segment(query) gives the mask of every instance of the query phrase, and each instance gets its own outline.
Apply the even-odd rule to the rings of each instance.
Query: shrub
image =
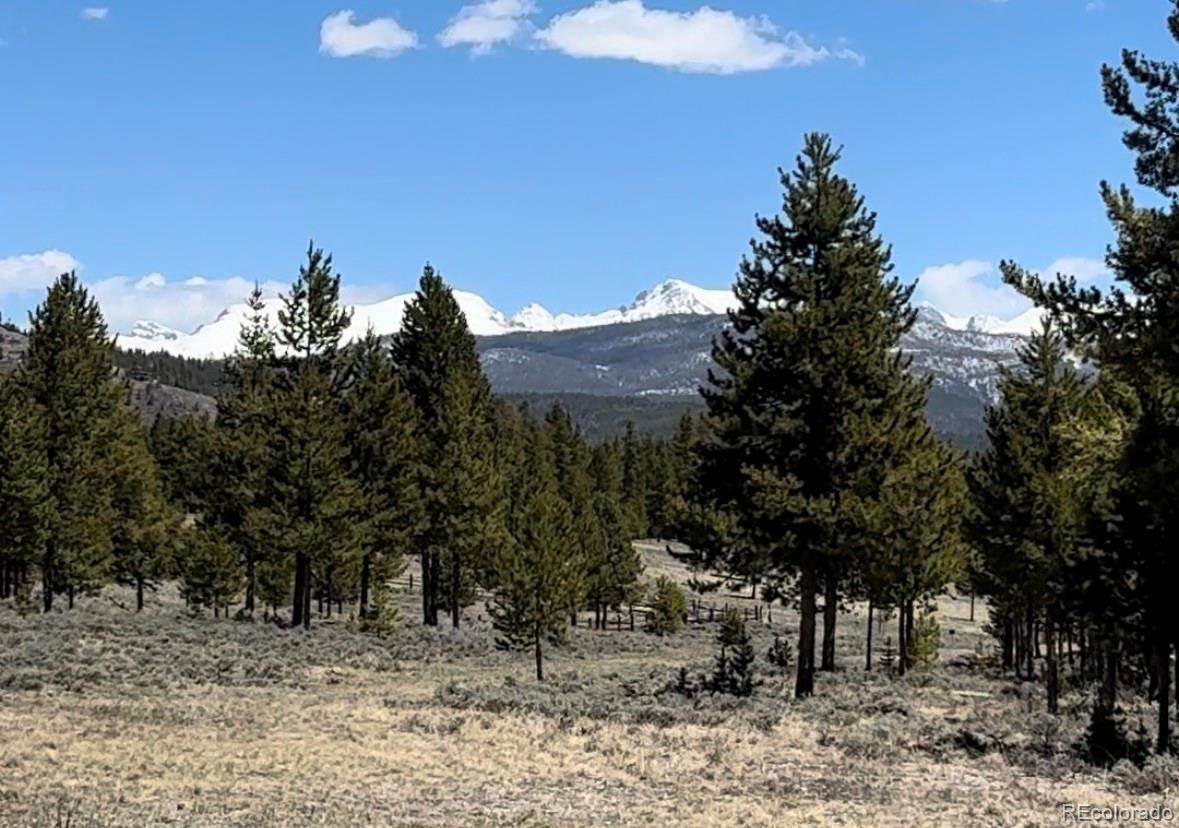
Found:
[[[922,612],[915,622],[912,642],[910,648],[910,657],[913,667],[920,671],[927,671],[932,668],[938,658],[938,652],[941,642],[941,626],[932,612]]]
[[[767,653],[767,661],[770,665],[784,673],[790,672],[793,659],[793,651],[790,643],[785,636],[775,634],[773,642]]]
[[[650,603],[652,610],[648,617],[647,630],[660,635],[674,634],[683,627],[687,604],[684,592],[676,582],[665,576],[659,576],[655,582]]]
[[[1110,767],[1123,760],[1128,760],[1136,766],[1141,767],[1150,753],[1149,737],[1143,724],[1139,723],[1138,733],[1132,738],[1128,735],[1125,725],[1124,716],[1119,709],[1112,710],[1100,704],[1096,704],[1092,711],[1084,739],[1083,752],[1089,762],[1106,767]]]
[[[374,587],[373,595],[371,604],[359,620],[359,631],[383,638],[390,637],[396,632],[399,624],[399,617],[398,612],[392,601],[392,595],[387,583],[382,580],[378,580]]]
[[[720,648],[716,660],[710,687],[714,693],[725,693],[740,697],[751,696],[755,685],[753,673],[754,650],[745,624],[737,610],[728,607],[724,613],[717,641]]]

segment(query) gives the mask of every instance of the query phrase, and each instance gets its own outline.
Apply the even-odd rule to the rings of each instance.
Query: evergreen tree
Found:
[[[49,487],[44,422],[41,414],[26,394],[22,384],[12,377],[0,376],[0,471],[0,528],[0,600],[13,596],[24,601],[30,586],[30,569],[39,564],[52,522],[52,501]]]
[[[495,592],[488,609],[498,634],[497,644],[504,649],[534,649],[537,681],[543,681],[543,647],[545,643],[560,644],[565,640],[569,611],[581,598],[585,578],[578,556],[569,554],[576,541],[573,517],[568,507],[557,494],[555,480],[541,476],[534,485],[527,507],[515,525],[512,542],[500,547],[495,559]]]
[[[492,410],[490,388],[480,364],[473,335],[453,294],[433,268],[426,265],[415,297],[405,308],[401,330],[393,337],[391,351],[398,377],[417,409],[422,452],[422,488],[426,518],[415,542],[420,554],[424,624],[437,626],[439,609],[450,609],[453,624],[458,627],[461,609],[473,600],[473,587],[502,537],[502,517],[498,513],[500,486],[497,480],[491,436]]]
[[[813,692],[817,591],[823,578],[828,604],[835,603],[837,582],[848,572],[850,550],[863,547],[870,532],[864,521],[846,513],[845,502],[870,498],[897,454],[893,433],[910,434],[923,415],[926,385],[907,374],[909,360],[897,348],[915,318],[908,302],[912,290],[891,276],[890,251],[876,233],[874,215],[867,211],[854,186],[834,171],[840,154],[825,135],[808,135],[794,172],[782,173],[784,215],[756,220],[761,237],[753,242],[734,289],[739,306],[730,313],[730,325],[714,345],[715,370],[704,390],[709,436],[701,445],[696,498],[706,504],[699,512],[725,528],[706,534],[702,559],[713,567],[748,578],[765,578],[776,591],[796,578],[802,618],[797,659],[796,695],[803,698]]]
[[[1072,449],[1065,432],[1080,408],[1083,389],[1080,377],[1066,362],[1063,338],[1050,326],[1034,336],[1020,352],[1020,370],[1006,374],[1000,384],[1001,406],[987,413],[989,447],[977,460],[970,479],[974,505],[972,542],[981,555],[986,590],[992,597],[995,617],[1001,619],[1006,662],[1012,662],[1030,678],[1034,675],[1035,636],[1041,619],[1053,645],[1053,632],[1063,619],[1062,603],[1067,595],[1067,567],[1078,545],[1081,519],[1069,470]],[[1049,661],[1049,709],[1055,713],[1057,684],[1054,659]],[[1018,645],[1022,659],[1008,651]]]
[[[1168,673],[1171,648],[1179,637],[1179,620],[1171,597],[1179,583],[1179,555],[1175,554],[1179,503],[1179,355],[1174,343],[1179,340],[1179,190],[1179,62],[1154,61],[1133,50],[1124,50],[1120,67],[1103,66],[1102,81],[1106,102],[1114,114],[1130,121],[1122,142],[1136,157],[1135,171],[1139,184],[1156,192],[1164,202],[1161,206],[1141,206],[1126,186],[1115,188],[1103,181],[1100,191],[1117,238],[1105,259],[1118,284],[1107,291],[1079,286],[1075,276],[1057,273],[1054,281],[1034,276],[1010,262],[1003,263],[1004,279],[1056,316],[1069,343],[1096,361],[1104,370],[1115,369],[1139,399],[1141,411],[1125,441],[1121,462],[1131,514],[1122,514],[1123,525],[1136,527],[1135,538],[1125,538],[1149,588],[1142,601],[1144,635],[1152,649],[1159,694],[1157,747],[1160,752],[1170,749]],[[1167,26],[1173,39],[1179,42],[1179,3],[1173,3]]]
[[[204,465],[209,482],[191,505],[192,510],[204,513],[205,524],[218,527],[242,558],[245,580],[244,613],[252,616],[258,596],[273,607],[285,602],[290,584],[290,571],[270,532],[277,528],[269,507],[269,472],[273,459],[276,430],[278,376],[276,357],[276,332],[271,329],[260,285],[256,284],[247,301],[250,312],[241,329],[235,352],[227,362],[222,393],[218,398],[218,417],[207,444],[189,443],[207,450],[187,450],[188,458]],[[199,472],[192,480],[202,480]]]
[[[960,534],[962,516],[966,509],[966,487],[962,467],[951,450],[936,438],[927,426],[923,426],[924,433],[913,439],[909,446],[889,470],[876,496],[866,504],[865,523],[875,528],[863,550],[863,559],[857,563],[866,594],[873,607],[896,607],[899,621],[898,641],[912,641],[915,630],[914,604],[939,595],[962,571],[965,564],[965,553]],[[908,650],[902,649],[898,665],[901,675],[909,667]],[[867,648],[871,651],[871,627],[869,623]]]
[[[364,503],[363,543],[358,584],[359,616],[363,622],[367,616],[374,587],[381,587],[404,570],[404,552],[409,549],[424,517],[417,483],[420,475],[416,415],[413,404],[396,379],[391,359],[382,341],[370,330],[349,356],[346,394],[344,404],[345,439],[348,446],[351,473],[359,485]]]
[[[110,578],[113,522],[112,483],[117,476],[115,447],[119,444],[119,424],[129,405],[125,388],[115,379],[111,357],[112,344],[98,306],[72,273],[63,275],[50,287],[42,304],[31,314],[28,345],[22,359],[18,381],[43,422],[46,480],[51,510],[40,562],[43,609],[51,610],[54,596],[64,591],[72,598],[76,592],[97,588]]]
[[[177,564],[181,595],[192,608],[212,609],[216,617],[222,610],[228,615],[228,607],[239,598],[243,584],[243,574],[238,553],[226,539],[213,531],[199,527],[186,530],[180,539]]]
[[[139,424],[125,412],[114,457],[118,470],[112,490],[114,519],[112,530],[113,551],[112,574],[116,582],[136,588],[136,611],[143,611],[145,590],[154,588],[172,572],[172,544],[180,525],[179,518],[166,502],[154,459],[147,445],[147,438]]]
[[[321,598],[329,603],[337,597],[340,584],[358,564],[359,518],[363,503],[360,490],[348,472],[348,458],[339,403],[340,370],[339,343],[350,317],[338,304],[340,277],[331,271],[331,257],[312,247],[279,312],[279,341],[284,347],[273,391],[273,431],[269,444],[265,532],[294,565],[293,625],[309,627],[313,589],[318,584]]]

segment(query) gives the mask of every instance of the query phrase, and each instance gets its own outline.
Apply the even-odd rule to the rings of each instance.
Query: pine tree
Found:
[[[321,600],[334,601],[341,585],[359,563],[360,512],[364,505],[359,487],[350,475],[339,401],[341,379],[339,344],[351,316],[339,307],[339,276],[332,272],[330,256],[311,246],[306,262],[288,293],[283,296],[283,308],[279,313],[279,341],[286,351],[281,354],[273,392],[273,432],[268,448],[269,459],[265,532],[294,565],[294,581],[292,625],[309,627],[313,592],[318,584]]]
[[[892,432],[912,433],[910,424],[923,418],[926,385],[907,374],[908,360],[896,347],[915,319],[908,302],[912,290],[891,276],[890,251],[876,233],[874,215],[866,210],[853,185],[834,171],[840,155],[825,135],[808,135],[794,171],[782,173],[784,215],[756,220],[761,237],[753,242],[734,289],[739,306],[730,313],[730,325],[713,347],[717,367],[704,390],[709,436],[701,445],[696,499],[704,504],[696,513],[721,527],[706,534],[703,561],[730,574],[764,579],[777,591],[796,578],[802,615],[797,660],[796,696],[809,696],[813,690],[817,590],[825,577],[828,604],[838,597],[834,585],[848,572],[850,551],[864,545],[870,530],[842,509],[850,494],[865,500],[877,489],[895,454]]]
[[[115,379],[111,356],[112,344],[98,306],[72,273],[63,275],[50,287],[42,304],[31,314],[28,346],[23,356],[18,380],[43,421],[46,479],[52,510],[41,557],[42,601],[45,611],[51,610],[54,595],[63,591],[71,595],[102,586],[110,577],[113,526],[112,483],[117,474],[113,449],[119,444],[119,424],[129,405],[125,388]]]
[[[243,586],[243,575],[239,555],[229,542],[217,532],[198,527],[185,530],[179,541],[177,567],[181,595],[191,607],[212,609],[215,616],[223,610],[228,615],[228,607],[238,599]]]
[[[495,557],[495,591],[488,609],[498,634],[497,644],[504,649],[534,649],[537,681],[543,681],[543,647],[545,643],[560,644],[565,640],[569,611],[581,598],[584,587],[584,574],[577,556],[569,554],[576,541],[572,513],[557,493],[555,481],[542,476],[538,478],[530,495],[527,507],[514,526],[512,542],[501,546]]]
[[[112,561],[112,574],[116,582],[136,588],[136,611],[143,611],[145,590],[153,589],[172,572],[172,541],[180,527],[179,517],[167,504],[155,462],[140,424],[125,412],[116,447],[116,459],[118,470],[112,490],[114,519],[112,529],[113,552]]]
[[[1179,626],[1172,598],[1179,583],[1179,556],[1175,553],[1179,519],[1179,359],[1179,313],[1179,263],[1175,256],[1179,239],[1179,62],[1152,61],[1134,50],[1124,50],[1120,67],[1103,66],[1102,81],[1106,103],[1114,114],[1130,121],[1122,142],[1136,157],[1135,170],[1139,185],[1154,190],[1165,202],[1163,206],[1141,207],[1126,185],[1116,189],[1104,181],[1100,191],[1117,238],[1105,259],[1118,284],[1109,290],[1079,286],[1075,277],[1059,273],[1053,281],[1034,276],[1010,262],[1003,262],[1004,279],[1057,317],[1068,342],[1108,370],[1112,368],[1134,389],[1142,410],[1126,440],[1121,463],[1132,513],[1121,516],[1128,527],[1132,518],[1138,537],[1131,540],[1144,582],[1151,585],[1143,597],[1144,635],[1154,653],[1155,672],[1160,692],[1157,747],[1160,752],[1169,750],[1170,734],[1168,687],[1169,652],[1179,637]],[[1167,26],[1173,39],[1179,42],[1179,3],[1173,3]]]
[[[203,512],[205,524],[217,527],[238,551],[244,566],[245,583],[244,612],[252,617],[257,597],[274,607],[285,601],[291,581],[289,569],[270,533],[278,528],[269,507],[269,470],[272,463],[277,411],[276,406],[279,374],[276,357],[277,333],[271,329],[261,288],[256,284],[246,302],[250,312],[241,329],[235,352],[226,363],[226,380],[218,401],[218,416],[207,445],[192,444],[206,449],[189,458],[204,466],[209,483],[191,505],[193,511]]]
[[[382,585],[403,571],[405,554],[418,532],[424,517],[418,483],[421,474],[415,408],[395,377],[392,362],[386,347],[371,330],[349,355],[344,406],[345,439],[348,446],[351,474],[359,485],[365,505],[361,511],[364,517],[363,538],[358,587],[359,616],[363,623],[367,617],[374,588],[388,589]]]
[[[868,511],[864,518],[873,531],[857,564],[867,597],[874,607],[896,607],[899,621],[898,641],[911,641],[915,632],[914,604],[937,596],[963,572],[965,553],[961,537],[961,520],[966,508],[966,486],[962,468],[956,456],[923,424],[922,435],[905,438],[910,444],[901,451],[875,496],[864,505]],[[898,665],[900,675],[910,666],[907,650],[902,649]],[[871,624],[867,647],[871,650]]]
[[[972,470],[971,486],[974,504],[971,539],[980,554],[995,612],[1003,623],[1004,642],[1028,642],[1019,648],[1023,659],[1005,658],[1031,678],[1034,674],[1035,637],[1041,618],[1051,644],[1053,631],[1063,621],[1063,605],[1069,590],[1067,570],[1078,546],[1083,523],[1069,468],[1072,449],[1065,432],[1079,411],[1084,390],[1078,373],[1066,363],[1064,341],[1050,325],[1020,351],[1020,371],[1006,374],[1000,384],[1001,406],[987,413],[989,445]],[[1055,713],[1057,691],[1054,653],[1049,656],[1049,709]]]
[[[39,563],[51,527],[53,506],[49,486],[43,417],[26,394],[22,384],[12,377],[0,376],[0,470],[0,549],[0,600],[13,596],[23,601],[30,586],[30,569]]]
[[[405,308],[401,330],[393,337],[391,351],[397,374],[417,409],[422,448],[422,486],[426,518],[416,542],[420,555],[424,624],[437,626],[439,609],[450,609],[454,626],[459,625],[461,609],[472,601],[478,574],[485,569],[503,535],[498,495],[500,490],[491,442],[493,412],[490,388],[479,361],[474,338],[452,293],[432,267],[426,265],[415,297]]]

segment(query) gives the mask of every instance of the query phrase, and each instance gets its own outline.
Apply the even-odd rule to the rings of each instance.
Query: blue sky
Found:
[[[1094,279],[1110,232],[1096,191],[1100,179],[1130,180],[1132,160],[1119,142],[1121,126],[1102,105],[1098,71],[1127,45],[1169,58],[1164,0],[713,0],[711,12],[694,0],[488,0],[388,0],[162,3],[157,0],[107,0],[103,7],[48,0],[4,0],[0,19],[0,312],[21,318],[52,270],[74,262],[105,303],[116,329],[142,316],[184,328],[201,323],[251,280],[288,284],[310,236],[332,251],[355,301],[410,290],[428,259],[456,286],[476,291],[509,313],[534,300],[554,310],[581,312],[614,306],[668,276],[715,288],[730,283],[758,213],[779,207],[776,166],[791,164],[806,130],[825,130],[846,147],[843,170],[866,195],[905,279],[929,274],[922,295],[952,312],[1017,313],[1021,302],[999,288],[990,266],[1006,256],[1038,269],[1069,256]]]

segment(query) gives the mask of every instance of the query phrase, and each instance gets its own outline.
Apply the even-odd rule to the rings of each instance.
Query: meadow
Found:
[[[989,662],[983,606],[971,623],[967,598],[945,597],[939,604],[944,643],[936,666],[901,679],[863,667],[864,612],[857,606],[840,616],[839,670],[821,674],[813,699],[793,701],[790,677],[767,666],[764,656],[775,632],[795,631],[795,616],[775,607],[772,623],[751,621],[761,683],[751,698],[677,692],[677,673],[706,674],[714,652],[715,623],[692,624],[674,636],[577,628],[564,648],[551,650],[550,680],[536,684],[528,655],[497,650],[493,629],[475,608],[461,630],[424,628],[415,624],[415,595],[401,594],[404,627],[388,639],[354,633],[345,620],[317,621],[309,632],[190,614],[168,587],[150,598],[142,615],[127,610],[128,595],[113,587],[67,611],[22,618],[6,603],[0,615],[0,826],[105,826],[586,825],[1060,825],[1065,804],[1178,809],[1175,758],[1151,758],[1142,769],[1124,763],[1107,770],[1087,765],[1079,751],[1089,700],[1079,689],[1066,693],[1062,717],[1045,715],[1041,688],[1000,678]],[[656,546],[645,547],[648,572],[677,571]],[[752,606],[745,592],[712,593],[701,600]]]

